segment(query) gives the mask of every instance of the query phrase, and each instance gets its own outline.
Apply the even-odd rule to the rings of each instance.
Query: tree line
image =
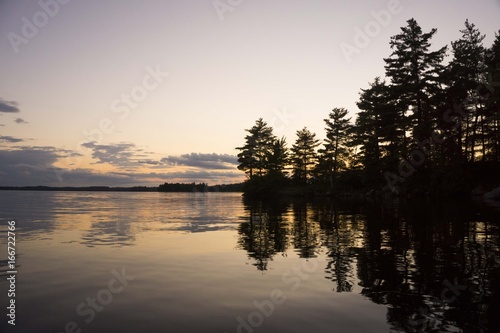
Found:
[[[83,191],[106,192],[241,192],[243,185],[240,183],[229,184],[211,185],[204,183],[166,183],[157,186],[144,186],[122,187],[97,186],[77,187],[62,187],[40,186],[0,186],[0,191],[4,190],[19,191]]]
[[[247,174],[244,191],[248,193],[261,194],[287,189],[293,191],[302,190],[327,193],[374,190],[398,193],[423,192],[469,192],[475,186],[481,185],[486,187],[500,184],[500,48],[500,30],[490,47],[483,46],[484,35],[467,19],[460,39],[451,42],[451,50],[447,45],[431,51],[431,40],[438,30],[423,31],[415,19],[410,19],[400,33],[391,37],[389,44],[392,52],[384,61],[385,78],[375,77],[367,89],[361,89],[357,105],[360,110],[353,121],[348,116],[348,109],[335,107],[324,120],[326,137],[322,142],[306,127],[296,132],[295,142],[289,149],[285,137],[277,138],[272,129],[261,117],[248,129],[243,146],[237,147],[239,168]],[[447,63],[443,62],[449,50],[453,58]]]

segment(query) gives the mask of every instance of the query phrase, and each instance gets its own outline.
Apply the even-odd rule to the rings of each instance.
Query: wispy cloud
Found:
[[[97,144],[96,142],[88,142],[81,145],[92,150],[91,156],[98,161],[95,163],[105,163],[123,168],[132,168],[146,165],[157,169],[172,166],[178,166],[202,169],[203,170],[235,170],[237,163],[237,157],[226,154],[218,154],[214,153],[210,154],[194,153],[185,154],[178,156],[168,156],[158,160],[150,158],[152,152],[147,152],[132,143]]]
[[[232,182],[241,181],[242,177],[242,173],[238,171],[232,171],[226,172],[220,171],[200,170],[195,171],[184,171],[180,172],[158,173],[151,173],[147,175],[150,177],[154,175],[159,177],[163,179],[168,182],[173,179],[177,181],[186,182],[206,182],[208,181],[214,183],[227,183]]]
[[[159,160],[152,158],[153,153],[142,149],[131,143],[121,143],[99,144],[95,142],[88,142],[81,145],[89,149],[91,156],[99,163],[106,163],[117,167],[115,171],[104,173],[95,170],[83,168],[74,169],[57,167],[57,162],[68,158],[83,155],[73,150],[63,149],[50,146],[29,146],[25,145],[9,148],[0,149],[0,186],[21,186],[36,185],[59,186],[90,186],[94,185],[113,186],[158,185],[164,182],[207,182],[211,184],[217,184],[238,182],[242,180],[242,173],[236,169],[237,162],[235,156],[224,154],[211,154],[191,153],[178,156],[169,156]],[[17,143],[29,140],[8,136],[0,136],[0,142]],[[171,168],[178,165],[180,168]]]
[[[151,165],[155,166],[163,164],[159,161],[150,159],[140,159],[142,160],[138,160],[137,162],[142,164]]]
[[[189,154],[185,154],[178,156],[170,156],[162,158],[160,161],[168,165],[183,166],[195,167],[203,169],[235,169],[237,162],[237,157],[227,154],[217,154],[213,153],[211,154],[191,153]]]
[[[18,103],[14,101],[7,101],[0,98],[0,112],[11,113],[15,113],[20,112],[20,109],[18,107]]]
[[[0,135],[0,142],[4,142],[15,143],[26,141],[24,139],[12,137],[13,136],[4,136]]]
[[[27,124],[28,122],[21,118],[16,118],[15,121],[15,123],[20,124]]]
[[[35,146],[22,146],[10,149],[0,150],[0,186],[23,186],[36,185],[59,186],[90,186],[94,185],[115,186],[158,185],[164,182],[208,182],[214,184],[237,182],[242,181],[242,175],[240,171],[210,170],[192,170],[165,172],[127,172],[123,171],[100,173],[90,169],[64,169],[56,166],[56,162],[62,158],[81,155],[77,152],[48,146],[41,147]],[[121,152],[120,148],[126,149],[132,146],[125,146],[107,145],[110,151]],[[62,181],[57,174],[63,174]],[[150,159],[151,163],[156,161]]]
[[[97,163],[106,163],[120,167],[128,167],[139,166],[140,160],[146,158],[148,153],[144,153],[143,149],[137,148],[134,144],[130,143],[104,144],[98,144],[95,142],[88,142],[81,145],[92,150],[92,157],[98,161]]]

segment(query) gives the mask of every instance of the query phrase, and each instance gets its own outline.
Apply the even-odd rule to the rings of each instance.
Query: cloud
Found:
[[[69,170],[58,169],[51,170],[54,175],[59,174],[59,180],[48,185],[55,186],[94,186],[98,185],[107,186],[135,186],[140,185],[157,186],[165,182],[197,183],[206,182],[210,184],[223,184],[239,182],[243,180],[243,174],[240,172],[221,172],[199,171],[171,172],[165,172],[161,173],[155,172],[143,172],[139,173],[129,172],[118,172],[98,173],[89,169],[83,169]]]
[[[201,169],[176,170],[171,172],[166,171],[136,172],[123,169],[113,172],[101,173],[91,169],[73,169],[57,167],[58,159],[74,156],[81,156],[81,154],[73,150],[61,149],[49,146],[20,146],[15,148],[0,150],[0,186],[34,186],[38,185],[51,186],[134,186],[141,185],[156,186],[165,182],[199,183],[204,182],[211,184],[225,184],[243,181],[244,174],[236,170],[228,170],[221,168],[217,170],[207,168]],[[126,164],[128,159],[140,154],[141,150],[137,148],[132,144],[99,145],[95,143],[86,143],[85,146],[92,149],[97,159],[108,162]],[[203,161],[212,160],[218,163],[226,163],[232,159],[228,155],[206,154],[185,154],[184,159],[190,156],[192,161]],[[146,164],[151,166],[151,170],[155,170],[159,161],[143,158],[132,161],[137,165]],[[105,152],[110,153],[108,157],[104,156]]]
[[[140,179],[136,179],[133,173],[125,173],[121,174],[113,173],[99,173],[89,169],[83,169],[83,168],[71,170],[67,169],[53,168],[52,172],[56,177],[50,186],[129,186],[142,185],[143,183]]]
[[[6,101],[1,98],[0,99],[0,112],[11,113],[15,113],[20,112],[20,109],[17,107],[18,103],[14,101]]]
[[[88,142],[81,145],[91,150],[91,155],[99,163],[107,163],[120,167],[114,172],[101,173],[91,169],[73,169],[57,167],[57,163],[60,159],[82,155],[74,150],[62,149],[49,146],[20,146],[13,148],[0,150],[0,186],[34,186],[38,185],[53,186],[130,186],[143,185],[156,186],[165,182],[198,183],[205,182],[211,184],[225,184],[243,181],[244,175],[236,169],[236,157],[225,154],[205,154],[193,153],[176,156],[170,156],[157,160],[150,158],[151,153],[138,148],[133,143],[100,144],[93,142]],[[0,140],[8,142],[20,142],[25,140],[7,136],[0,136]],[[183,166],[184,170],[177,168],[171,171],[165,167],[170,165]],[[140,166],[148,166],[151,171],[136,172]]]
[[[243,173],[236,171],[232,172],[201,170],[189,170],[185,171],[165,172],[134,173],[133,177],[137,179],[156,178],[161,179],[165,179],[164,182],[169,182],[173,180],[177,181],[182,180],[190,183],[193,182],[203,182],[225,178],[231,179],[236,178],[242,178]],[[112,172],[111,174],[122,176],[130,176],[130,173],[116,172]]]
[[[28,122],[21,118],[16,118],[15,121],[17,124],[24,124],[28,123]]]
[[[96,173],[91,170],[85,169],[80,169],[72,170],[59,168],[54,165],[60,158],[82,155],[74,151],[47,146],[42,147],[30,146],[25,146],[6,150],[0,150],[0,186],[34,186],[38,185],[55,186],[77,186],[119,184],[130,180],[130,178],[122,175]]]
[[[0,142],[4,141],[2,142],[16,143],[25,141],[24,139],[12,137],[13,136],[4,136],[0,135]]]
[[[160,161],[164,163],[169,165],[184,166],[195,167],[205,169],[235,169],[237,164],[237,157],[227,154],[217,154],[213,153],[211,154],[192,153],[188,154],[184,154],[179,156],[170,156],[162,158]]]
[[[142,149],[138,149],[134,144],[130,143],[106,144],[108,145],[98,144],[94,142],[88,142],[81,145],[92,150],[92,157],[98,160],[98,163],[109,163],[109,164],[121,167],[128,167],[139,166],[140,161],[139,158],[143,158],[147,156]]]
[[[153,165],[159,165],[163,164],[159,161],[154,160],[150,159],[141,159],[143,160],[138,160],[137,162],[142,164]]]
[[[226,154],[218,154],[214,153],[210,154],[193,153],[185,154],[178,156],[168,156],[158,160],[148,158],[152,153],[139,148],[135,144],[129,143],[99,144],[93,141],[82,144],[83,147],[88,148],[92,150],[92,157],[98,161],[95,163],[105,163],[124,168],[138,167],[142,165],[147,165],[158,169],[167,166],[181,166],[199,168],[205,170],[236,170],[237,158],[238,157]]]
[[[62,156],[65,156],[66,154],[53,147],[19,147],[19,148],[7,150],[0,150],[0,159],[3,163],[0,163],[0,185],[37,185],[53,181],[56,177],[55,173],[49,171],[53,168],[53,164]]]

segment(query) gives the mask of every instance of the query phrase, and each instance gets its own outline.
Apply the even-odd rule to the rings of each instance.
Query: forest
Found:
[[[285,137],[278,138],[264,119],[260,118],[248,129],[242,146],[238,147],[238,168],[248,175],[244,185],[244,194],[257,196],[288,193],[294,195],[358,195],[460,195],[481,194],[500,186],[500,31],[495,34],[494,42],[488,47],[483,46],[484,35],[473,24],[466,20],[459,39],[439,48],[433,48],[431,42],[437,30],[423,31],[415,19],[409,19],[399,33],[390,38],[391,55],[384,59],[385,77],[375,77],[368,87],[360,90],[356,117],[352,120],[346,108],[334,107],[325,118],[325,138],[322,142],[306,127],[296,131],[296,139],[290,148]],[[450,54],[452,59],[445,59]]]

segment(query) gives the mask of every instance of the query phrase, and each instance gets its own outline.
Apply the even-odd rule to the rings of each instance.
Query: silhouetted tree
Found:
[[[272,147],[268,154],[266,162],[266,168],[271,174],[286,176],[288,172],[287,168],[289,164],[289,153],[285,137],[280,138],[282,139],[277,139],[273,142]]]
[[[361,89],[360,98],[356,105],[361,110],[357,115],[355,126],[353,130],[354,134],[353,143],[360,146],[359,157],[365,171],[366,181],[370,184],[374,184],[381,180],[382,172],[391,169],[397,168],[398,161],[403,157],[406,151],[405,122],[407,122],[402,111],[396,105],[397,101],[392,96],[389,88],[384,81],[377,77],[368,89]]]
[[[454,103],[459,104],[465,116],[462,118],[463,128],[460,127],[458,139],[464,151],[465,160],[473,162],[476,154],[476,146],[478,141],[482,142],[481,147],[481,155],[485,158],[484,123],[484,107],[485,99],[482,95],[479,89],[480,85],[485,79],[485,49],[482,44],[485,37],[475,27],[475,25],[470,23],[466,19],[465,24],[465,29],[460,30],[462,37],[458,40],[451,43],[454,57],[450,64],[451,85],[450,89],[455,100]]]
[[[273,144],[276,139],[272,132],[274,130],[260,117],[252,128],[245,130],[249,133],[245,138],[245,145],[241,147],[237,147],[236,149],[242,151],[237,155],[239,164],[238,169],[246,172],[249,176],[250,180],[254,178],[255,172],[260,178],[268,169],[266,164],[267,162],[267,158],[271,153],[273,149]]]
[[[296,142],[294,144],[291,149],[292,153],[293,177],[296,181],[303,184],[307,184],[308,180],[317,161],[317,154],[316,149],[319,144],[319,140],[315,138],[315,133],[310,132],[305,126],[303,129],[296,132],[297,136]]]
[[[278,193],[289,184],[289,178],[287,177],[288,171],[287,171],[289,164],[289,151],[286,144],[286,140],[283,136],[281,139],[276,139],[273,144],[266,158],[266,165],[267,173],[263,177],[261,186],[262,190],[268,193]]]
[[[334,181],[340,171],[347,168],[350,151],[349,146],[351,134],[351,129],[350,118],[347,118],[348,110],[344,108],[334,108],[330,113],[328,118],[324,119],[326,126],[326,138],[324,141],[324,148],[320,149],[321,159],[326,160],[327,173],[330,186],[330,191],[332,191],[334,186]]]
[[[497,162],[500,162],[500,30],[495,35],[495,39],[491,47],[486,50],[485,59],[487,74],[486,86],[483,90],[484,94],[488,97],[486,109],[487,109],[485,121],[488,123],[484,133],[487,139],[487,154],[490,160]]]
[[[384,59],[386,72],[386,76],[391,79],[393,93],[398,99],[398,104],[411,119],[413,123],[413,137],[420,142],[430,137],[433,126],[432,119],[434,108],[432,104],[433,97],[440,89],[440,81],[444,68],[441,64],[447,50],[447,46],[441,48],[436,51],[430,51],[430,41],[438,29],[433,29],[425,34],[414,18],[407,21],[407,26],[401,28],[401,33],[391,37],[390,45],[393,51],[389,58]]]
[[[490,49],[481,45],[485,37],[467,19],[460,39],[451,43],[453,58],[448,66],[442,65],[448,46],[431,51],[431,40],[438,30],[433,29],[425,33],[413,17],[390,41],[391,55],[384,59],[386,79],[377,77],[367,89],[362,89],[357,104],[360,110],[353,125],[349,121],[347,109],[334,108],[325,120],[326,139],[322,148],[317,151],[319,140],[305,127],[299,131],[289,154],[284,137],[278,140],[272,133],[273,129],[260,118],[248,132],[244,146],[238,148],[239,169],[245,171],[249,178],[245,183],[244,192],[283,194],[279,189],[293,187],[287,176],[289,164],[297,188],[309,183],[315,184],[309,189],[315,191],[351,191],[382,188],[384,179],[402,194],[410,190],[416,193],[432,193],[438,191],[467,193],[479,184],[492,189],[499,184],[498,164],[500,157],[500,31]],[[405,185],[395,187],[400,182]]]

